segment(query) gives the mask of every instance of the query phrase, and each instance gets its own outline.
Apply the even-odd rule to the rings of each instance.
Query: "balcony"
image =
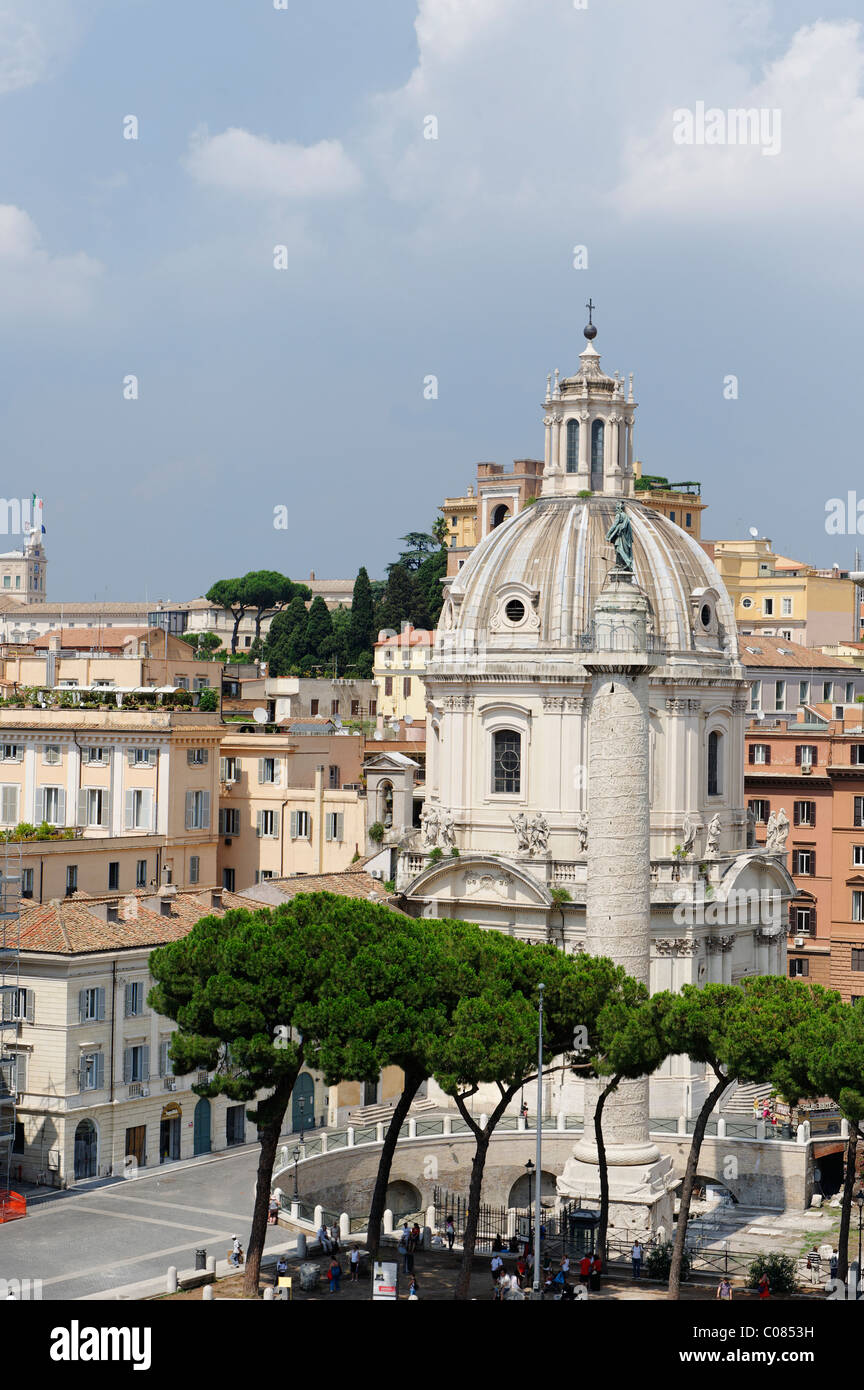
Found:
[[[172,1092],[176,1091],[177,1087],[177,1078],[174,1076],[165,1076],[163,1079],[163,1085],[162,1089],[165,1091]]]
[[[147,1097],[150,1093],[149,1088],[144,1082],[138,1081],[128,1083],[128,1098],[133,1099]]]

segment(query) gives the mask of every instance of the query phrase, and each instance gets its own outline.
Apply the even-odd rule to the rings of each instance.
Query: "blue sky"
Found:
[[[270,566],[298,578],[353,576],[361,563],[380,575],[406,530],[428,528],[444,496],[465,490],[478,460],[505,462],[542,453],[542,394],[548,370],[574,370],[589,293],[595,301],[605,368],[636,374],[637,450],[647,471],[703,481],[705,535],[725,539],[756,525],[782,552],[818,563],[852,563],[856,537],[825,534],[825,502],[863,485],[855,402],[864,280],[860,253],[864,216],[864,32],[853,3],[731,0],[720,6],[634,0],[494,0],[328,0],[328,5],[263,0],[0,0],[0,416],[3,496],[44,496],[51,598],[190,598],[224,575]],[[676,147],[671,136],[673,110],[705,105],[782,111],[782,148]],[[573,269],[573,246],[588,246],[588,269]],[[273,529],[273,510],[288,505],[289,530]],[[739,399],[724,400],[724,377],[738,377]],[[438,376],[438,400],[423,399],[426,375]],[[138,117],[138,140],[123,139],[125,116]],[[287,270],[273,269],[274,246],[287,247]],[[138,377],[138,400],[122,396],[127,375]],[[423,139],[427,115],[438,119],[438,140]]]

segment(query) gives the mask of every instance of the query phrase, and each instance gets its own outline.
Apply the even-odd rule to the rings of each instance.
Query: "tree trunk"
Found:
[[[262,1132],[251,1230],[246,1255],[244,1283],[244,1298],[257,1298],[261,1263],[266,1236],[272,1178],[278,1142],[292,1087],[282,1087],[269,1103],[278,1102],[279,1108]]]
[[[669,1300],[679,1300],[681,1275],[692,1194],[694,1188],[702,1142],[710,1115],[730,1081],[729,1077],[724,1076],[716,1084],[701,1107],[693,1135],[681,1193],[680,1207],[669,1276],[668,1295]]]
[[[470,1297],[470,1285],[479,1218],[480,1198],[483,1177],[490,1139],[488,1124],[485,1130],[476,1132],[476,1143],[472,1166],[469,1190],[469,1200],[465,1230],[463,1236],[463,1254],[454,1294],[454,1299],[465,1301]]]
[[[600,1217],[596,1238],[596,1250],[602,1257],[605,1270],[606,1260],[606,1245],[609,1211],[609,1183],[605,1144],[602,1128],[602,1115],[607,1098],[617,1087],[621,1078],[616,1075],[600,1094],[595,1110],[594,1119],[594,1129],[598,1158],[600,1186]]]
[[[848,1252],[851,1212],[856,1173],[857,1144],[859,1137],[858,1126],[850,1121],[850,1134],[846,1148],[846,1165],[841,1206],[841,1218],[838,1239],[838,1255],[837,1278],[842,1281],[847,1281],[849,1262]],[[859,1269],[859,1284],[861,1280],[861,1273]]]
[[[404,1087],[393,1113],[383,1144],[370,1208],[366,1243],[366,1247],[373,1259],[377,1256],[380,1241],[381,1227],[393,1157],[401,1127],[423,1079],[422,1074],[406,1072]]]
[[[231,643],[231,655],[236,654],[238,638],[239,625],[243,617],[244,609],[238,611],[232,610],[234,621]]]

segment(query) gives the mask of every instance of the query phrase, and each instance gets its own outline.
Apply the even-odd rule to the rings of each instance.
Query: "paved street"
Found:
[[[168,1165],[131,1181],[118,1181],[54,1196],[33,1205],[27,1218],[0,1226],[0,1278],[41,1278],[44,1300],[75,1299],[117,1289],[143,1280],[162,1277],[170,1264],[184,1270],[193,1267],[195,1247],[203,1246],[220,1261],[225,1259],[232,1233],[238,1232],[245,1250],[249,1234],[258,1150],[257,1144],[212,1160],[176,1167]],[[286,1232],[268,1228],[268,1242],[285,1243]]]

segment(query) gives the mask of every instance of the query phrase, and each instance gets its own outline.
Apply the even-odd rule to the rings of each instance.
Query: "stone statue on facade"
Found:
[[[606,534],[606,540],[614,546],[616,563],[616,568],[626,571],[633,572],[633,543],[631,522],[624,508],[623,502],[619,500],[612,524]]]
[[[433,805],[424,804],[423,810],[421,814],[421,822],[422,840],[424,847],[432,848],[436,845],[438,837],[438,809]]]
[[[574,827],[578,841],[578,846],[580,853],[586,853],[588,844],[588,817],[586,812],[578,812],[575,817],[574,823]]]
[[[747,810],[746,823],[746,848],[750,849],[754,848],[756,843],[755,838],[756,816],[756,812],[754,807],[750,806]]]
[[[528,828],[529,840],[529,851],[532,855],[536,853],[545,853],[548,847],[549,825],[543,813],[536,813]]]
[[[693,852],[697,835],[701,827],[699,822],[691,819],[689,813],[685,813],[683,824],[683,838],[682,845],[683,857],[689,857]]]
[[[707,834],[706,853],[709,858],[718,856],[722,827],[719,815],[715,814],[709,823]]]
[[[524,813],[521,812],[510,816],[516,836],[517,842],[517,850],[522,851],[528,851],[530,847],[530,842],[529,829],[527,819]]]
[[[454,819],[450,811],[441,809],[438,816],[438,845],[443,848],[451,848],[455,846],[455,828]]]
[[[778,812],[771,814],[768,821],[766,841],[766,851],[770,853],[785,853],[790,826],[789,818],[781,807]]]

